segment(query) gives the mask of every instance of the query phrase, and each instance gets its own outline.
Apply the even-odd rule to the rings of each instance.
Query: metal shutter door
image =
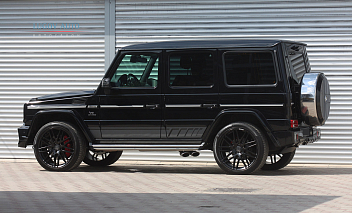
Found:
[[[104,0],[101,1],[0,1],[0,131],[0,158],[21,158],[34,157],[32,149],[17,148],[18,139],[17,128],[22,125],[22,113],[23,104],[31,98],[46,94],[54,93],[72,90],[83,90],[96,88],[105,71],[104,66]],[[57,23],[57,29],[51,29],[47,23]]]
[[[352,67],[352,41],[351,37],[352,13],[352,1],[319,1],[293,0],[289,1],[271,0],[253,0],[185,1],[156,0],[154,1],[116,1],[116,47],[142,42],[149,42],[175,39],[216,38],[234,37],[239,38],[273,38],[300,41],[308,44],[308,53],[313,71],[325,73],[330,83],[332,98],[330,118],[323,128],[322,138],[319,142],[306,146],[301,146],[296,155],[293,162],[308,163],[352,163]],[[124,159],[186,160],[213,161],[211,152],[202,153],[199,158],[180,158],[176,152],[160,152],[141,154],[137,152],[130,152],[125,155]]]

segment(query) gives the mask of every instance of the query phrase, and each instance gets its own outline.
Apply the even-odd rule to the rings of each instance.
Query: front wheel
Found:
[[[262,170],[278,170],[285,167],[286,166],[291,162],[295,154],[295,151],[291,152],[282,154],[277,154],[269,155],[267,158],[266,163],[262,168]]]
[[[45,169],[51,171],[69,171],[79,166],[83,159],[85,155],[86,148],[86,144],[83,137],[81,133],[77,128],[70,124],[65,122],[51,122],[41,127],[37,133],[34,140],[34,150],[35,156],[39,164]]]
[[[255,172],[263,166],[268,155],[268,145],[264,135],[261,131],[254,126],[248,123],[238,122],[229,125],[220,130],[216,136],[214,142],[213,146],[214,154],[215,159],[220,168],[229,174],[249,174]]]
[[[83,162],[91,166],[107,166],[112,164],[116,162],[120,157],[122,153],[122,151],[109,152],[101,151],[97,151],[87,150],[87,152],[85,158],[84,157]]]

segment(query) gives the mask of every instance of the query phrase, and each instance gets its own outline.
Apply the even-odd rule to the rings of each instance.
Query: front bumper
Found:
[[[294,141],[296,145],[301,145],[301,144],[305,145],[306,144],[315,142],[320,139],[321,139],[321,131],[319,128],[313,127],[301,127],[299,131],[295,131],[294,134]]]
[[[18,147],[24,147],[24,149],[27,145],[29,130],[29,126],[22,125],[19,129],[18,127],[18,132],[19,138]]]

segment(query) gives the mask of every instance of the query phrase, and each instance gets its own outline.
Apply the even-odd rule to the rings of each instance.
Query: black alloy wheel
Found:
[[[295,154],[295,151],[291,152],[282,154],[273,154],[268,156],[266,162],[262,168],[262,170],[278,170],[285,167],[286,166],[291,162]]]
[[[101,151],[97,151],[87,150],[87,152],[85,158],[84,157],[83,162],[91,166],[106,166],[110,165],[114,163],[119,159],[122,154],[122,151],[109,152]]]
[[[40,128],[35,137],[34,144],[34,150],[36,158],[39,164],[45,169],[51,171],[69,171],[79,166],[83,159],[85,155],[86,148],[86,144],[81,133],[77,128],[70,124],[65,122],[50,122]]]
[[[247,123],[238,122],[229,125],[220,130],[218,134],[216,135],[213,146],[214,154],[215,159],[220,168],[224,170],[227,174],[249,174],[255,172],[263,166],[268,155],[268,145],[266,140],[261,131],[252,125]]]

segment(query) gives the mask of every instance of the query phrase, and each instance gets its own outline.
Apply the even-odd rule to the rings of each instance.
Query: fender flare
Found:
[[[211,138],[216,135],[219,130],[227,124],[228,124],[240,121],[250,123],[262,128],[270,139],[273,145],[278,148],[281,147],[279,142],[277,138],[272,134],[272,129],[269,124],[265,118],[260,112],[256,110],[238,109],[227,109],[229,110],[224,110],[219,113],[216,117],[212,124],[207,128],[204,134],[202,139],[208,143]]]
[[[81,117],[80,117],[78,113],[73,110],[42,110],[37,112],[34,116],[29,129],[27,144],[34,143],[34,138],[38,129],[42,126],[40,121],[42,117],[43,116],[47,116],[51,114],[63,114],[69,116],[69,118],[71,118],[70,122],[75,125],[80,129],[90,145],[95,141],[95,139]],[[68,120],[60,120],[62,121],[66,121]]]

